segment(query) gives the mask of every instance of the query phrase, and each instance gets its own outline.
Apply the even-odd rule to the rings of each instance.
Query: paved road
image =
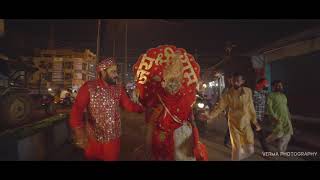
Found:
[[[121,141],[121,155],[120,160],[124,161],[145,160],[144,143],[144,116],[139,114],[122,112],[122,119],[123,133]],[[230,161],[231,157],[231,149],[224,146],[223,141],[224,134],[219,133],[214,131],[209,131],[206,137],[202,137],[202,141],[207,147],[210,161]],[[255,149],[256,151],[254,155],[245,160],[246,161],[286,161],[315,160],[315,157],[311,158],[289,157],[281,157],[271,156],[265,157],[263,156],[258,142],[257,141]],[[81,156],[81,152],[73,147],[72,145],[66,144],[64,148],[61,148],[61,150],[51,158],[48,160],[84,160]],[[288,151],[305,151],[307,150],[297,147],[291,145],[288,147]]]

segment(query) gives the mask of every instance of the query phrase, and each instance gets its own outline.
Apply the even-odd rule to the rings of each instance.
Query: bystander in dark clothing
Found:
[[[256,132],[257,137],[260,142],[262,149],[264,152],[268,152],[269,150],[265,138],[266,137],[265,132],[266,125],[265,121],[266,107],[266,101],[268,94],[267,90],[266,90],[268,87],[268,83],[266,79],[260,79],[257,83],[253,96],[253,100],[255,108],[257,121],[258,121],[261,126],[262,129],[261,130]]]

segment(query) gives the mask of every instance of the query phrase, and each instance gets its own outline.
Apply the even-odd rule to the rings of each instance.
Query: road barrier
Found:
[[[37,161],[46,160],[50,154],[56,151],[66,143],[70,141],[70,132],[67,119],[68,121],[69,115],[67,114],[58,114],[34,123],[28,124],[24,126],[18,128],[6,130],[0,134],[0,160],[18,161],[22,160],[33,161]]]

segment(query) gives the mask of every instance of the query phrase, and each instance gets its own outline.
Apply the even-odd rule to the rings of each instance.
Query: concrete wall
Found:
[[[45,128],[41,131],[26,137],[19,139],[17,139],[12,136],[8,137],[4,137],[0,139],[0,160],[21,161],[36,161],[47,160],[48,156],[61,148],[65,143],[69,142],[70,138],[70,134],[68,125],[66,121],[61,121],[56,123],[49,127]]]
[[[18,158],[17,160],[27,161],[30,160],[44,160],[46,156],[47,147],[46,140],[46,134],[45,132],[41,132],[36,134],[25,138],[20,140],[19,139],[17,143],[18,153]]]

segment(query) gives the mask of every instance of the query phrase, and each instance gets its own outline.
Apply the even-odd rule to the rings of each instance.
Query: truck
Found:
[[[10,59],[6,56],[0,53],[0,112],[1,116],[0,121],[0,128],[6,128],[18,125],[27,121],[28,121],[32,111],[32,99],[29,95],[30,92],[27,86],[28,75],[35,69],[33,67],[22,62],[18,60]]]

